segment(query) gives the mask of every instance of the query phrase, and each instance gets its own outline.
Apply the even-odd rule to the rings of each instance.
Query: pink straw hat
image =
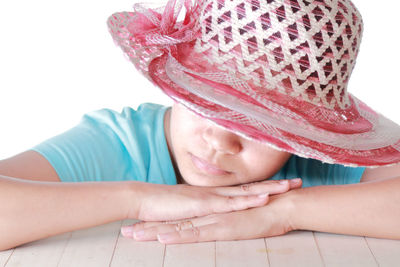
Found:
[[[400,162],[400,126],[374,111],[347,91],[347,85],[356,61],[362,34],[362,18],[355,6],[348,0],[193,0],[169,0],[164,8],[153,9],[137,4],[134,12],[115,13],[108,20],[109,29],[115,41],[134,64],[146,77],[172,98],[194,112],[241,136],[266,143],[277,149],[286,151],[303,157],[350,166],[381,166]],[[178,22],[178,16],[183,6],[186,10],[184,19]]]

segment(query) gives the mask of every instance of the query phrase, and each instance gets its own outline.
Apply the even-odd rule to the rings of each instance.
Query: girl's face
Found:
[[[201,186],[222,186],[246,183],[264,180],[274,175],[287,161],[291,155],[290,153],[276,150],[265,144],[243,138],[210,122],[191,112],[180,104],[175,103],[166,115],[165,122],[165,130],[168,146],[174,165],[178,180],[178,182]]]

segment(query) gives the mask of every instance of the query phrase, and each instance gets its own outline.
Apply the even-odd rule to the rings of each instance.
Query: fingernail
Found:
[[[141,230],[133,232],[133,235],[134,239],[141,239],[143,238],[145,234],[144,230]]]
[[[286,180],[282,180],[278,182],[281,183],[279,184],[285,185],[289,182]]]
[[[299,178],[298,178],[291,179],[291,182],[298,183],[302,182],[301,181],[301,179]]]
[[[133,235],[133,228],[130,226],[125,226],[121,227],[121,234],[125,237],[132,237]]]
[[[265,193],[264,194],[260,194],[259,193],[258,198],[267,198],[269,195],[269,193]]]
[[[162,243],[168,243],[172,241],[174,237],[174,234],[167,233],[165,234],[158,234],[157,237],[158,241]]]

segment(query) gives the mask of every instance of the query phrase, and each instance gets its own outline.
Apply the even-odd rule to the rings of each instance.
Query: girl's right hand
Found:
[[[223,187],[205,187],[185,185],[163,185],[143,183],[135,183],[133,188],[135,200],[131,203],[137,203],[137,205],[133,205],[128,212],[128,218],[137,219],[145,221],[168,221],[203,216],[216,213],[224,213],[256,207],[264,206],[269,201],[269,195],[284,193],[292,189],[300,188],[302,184],[301,179],[293,179],[277,181],[269,180],[260,182],[235,186]]]

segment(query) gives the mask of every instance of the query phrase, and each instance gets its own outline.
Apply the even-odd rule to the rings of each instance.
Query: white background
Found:
[[[137,72],[131,63],[125,59],[120,49],[114,45],[106,26],[106,18],[114,12],[131,10],[134,2],[127,0],[73,0],[65,1],[43,0],[0,1],[0,159],[9,157],[25,150],[52,136],[63,132],[78,123],[83,114],[96,109],[109,108],[119,111],[125,106],[137,107],[142,102],[152,102],[169,105],[173,102],[153,86]],[[348,90],[379,112],[400,124],[399,105],[400,87],[398,82],[400,57],[399,32],[400,2],[393,0],[353,0],[363,15],[365,27],[361,51]]]

